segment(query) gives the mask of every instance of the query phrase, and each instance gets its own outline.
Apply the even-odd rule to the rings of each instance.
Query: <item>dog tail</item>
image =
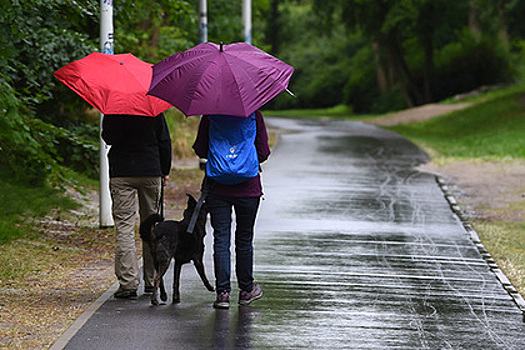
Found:
[[[140,225],[139,232],[140,236],[142,240],[149,244],[155,239],[155,237],[153,233],[153,227],[154,227],[156,223],[163,221],[163,218],[158,214],[152,214]]]

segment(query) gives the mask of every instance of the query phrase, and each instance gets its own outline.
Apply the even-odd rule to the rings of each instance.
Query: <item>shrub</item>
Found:
[[[357,113],[366,113],[371,112],[373,105],[380,95],[379,90],[377,86],[375,62],[374,62],[371,49],[367,48],[364,48],[357,53],[352,59],[352,68],[350,76],[344,88],[344,103],[353,107],[353,110]]]
[[[476,41],[467,37],[458,43],[450,44],[438,53],[436,59],[436,79],[433,85],[435,100],[441,100],[459,93],[470,91],[484,85],[490,85],[512,81],[514,73],[511,67],[511,59],[507,51],[502,48],[498,41],[487,39]]]
[[[404,109],[406,107],[405,102],[399,89],[400,88],[394,88],[387,93],[378,96],[374,101],[371,107],[370,112],[374,114],[381,114],[393,111],[400,110]]]
[[[33,186],[39,186],[44,185],[52,173],[57,181],[63,180],[62,167],[67,167],[92,177],[97,177],[98,161],[98,144],[92,141],[87,140],[66,129],[60,128],[31,117],[20,115],[17,109],[11,109],[6,112],[6,117],[0,121],[0,163],[18,182]]]

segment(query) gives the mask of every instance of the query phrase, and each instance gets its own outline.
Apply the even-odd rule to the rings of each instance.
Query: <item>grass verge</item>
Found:
[[[20,223],[20,228],[24,233],[23,237],[0,245],[0,288],[2,296],[0,303],[0,349],[47,349],[69,325],[105,290],[109,287],[113,280],[114,235],[112,230],[103,230],[73,224],[69,219],[77,220],[76,215],[61,208],[56,210],[44,217],[35,218],[31,223]]]
[[[0,349],[45,349],[50,347],[57,339],[114,281],[114,253],[115,245],[114,228],[102,230],[98,228],[98,211],[96,206],[72,212],[66,209],[70,206],[55,206],[53,210],[39,212],[29,220],[27,216],[18,220],[18,226],[21,232],[17,239],[13,239],[0,245],[0,292],[2,296],[0,303]],[[177,169],[171,173],[171,181],[177,184],[176,188],[185,193],[187,188],[198,188],[202,177],[202,171],[194,169]],[[173,198],[166,199],[175,206],[172,210],[181,212],[186,199],[182,193],[179,201]],[[56,200],[58,204],[62,199],[58,191],[50,191],[46,201],[48,206]],[[91,198],[89,188],[79,199],[89,204],[96,203],[96,198]],[[136,236],[137,247],[140,248],[140,239]],[[9,188],[14,192],[20,193],[17,188]]]
[[[0,174],[0,244],[8,242],[13,239],[25,236],[31,230],[28,226],[31,218],[36,217],[42,217],[49,213],[52,209],[60,208],[67,209],[72,209],[79,206],[74,201],[67,197],[62,195],[60,191],[47,186],[36,188],[29,187],[15,182],[6,174]]]
[[[389,129],[406,137],[425,147],[433,150],[440,156],[461,159],[473,158],[484,159],[503,159],[507,158],[516,159],[525,158],[525,86],[519,91],[512,90],[507,94],[478,103],[471,107],[420,123],[394,126]]]
[[[478,221],[476,224],[476,229],[480,238],[493,257],[517,290],[523,295],[525,295],[525,223],[495,222],[484,222]]]

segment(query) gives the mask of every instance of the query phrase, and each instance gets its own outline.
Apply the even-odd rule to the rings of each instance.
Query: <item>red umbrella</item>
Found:
[[[124,114],[150,116],[155,116],[170,108],[170,104],[153,96],[146,95],[152,79],[152,65],[140,60],[130,53],[113,55],[95,52],[79,60],[70,63],[55,72],[54,76],[73,90],[91,105],[104,114]]]
[[[153,77],[149,91],[150,95],[156,96],[171,103],[187,116],[205,114],[220,114],[247,117],[281,92],[286,90],[294,68],[278,59],[255,47],[246,43],[236,43],[228,45],[216,44],[207,42],[180,53],[171,56],[156,64],[153,69]]]

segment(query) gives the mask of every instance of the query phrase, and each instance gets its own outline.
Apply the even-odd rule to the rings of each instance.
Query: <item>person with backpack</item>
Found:
[[[240,291],[238,304],[247,305],[253,301],[261,298],[263,293],[261,286],[254,283],[253,270],[253,250],[254,227],[258,209],[263,191],[259,172],[261,163],[268,159],[270,151],[266,126],[261,112],[257,111],[247,118],[221,115],[204,115],[201,119],[193,149],[200,158],[207,159],[205,180],[202,186],[207,186],[211,183],[206,201],[206,205],[210,213],[214,239],[214,267],[217,297],[212,307],[220,309],[228,309],[230,305],[231,286],[230,282],[231,268],[230,248],[232,219],[232,207],[235,212],[236,221],[235,242],[236,259],[235,270]]]

